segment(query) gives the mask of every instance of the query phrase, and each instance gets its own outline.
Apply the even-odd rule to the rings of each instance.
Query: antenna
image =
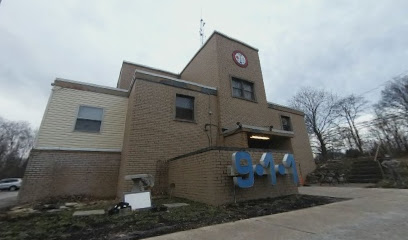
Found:
[[[204,29],[205,23],[202,17],[202,13],[201,15],[200,25],[200,29],[199,33],[200,35],[201,47],[204,43],[204,39],[205,37],[204,33]]]

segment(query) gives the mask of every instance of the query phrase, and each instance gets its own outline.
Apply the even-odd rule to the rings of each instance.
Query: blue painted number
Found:
[[[234,177],[233,178],[234,184],[239,187],[242,188],[249,188],[253,186],[254,182],[254,173],[252,164],[252,160],[250,154],[247,152],[239,151],[241,152],[237,152],[232,155],[232,165],[235,171],[242,176]]]
[[[263,153],[263,154],[260,160],[260,164],[263,168],[268,169],[269,169],[268,178],[269,178],[272,185],[276,185],[277,182],[276,177],[274,159],[272,153],[268,153],[270,152],[266,153]]]
[[[298,184],[299,182],[297,171],[296,163],[294,158],[293,155],[294,154],[285,154],[282,162],[284,166],[284,167],[292,169],[291,170],[291,172],[293,176],[293,180],[295,184]]]

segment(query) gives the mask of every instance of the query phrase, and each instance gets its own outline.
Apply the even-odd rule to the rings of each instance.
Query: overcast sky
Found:
[[[207,38],[215,29],[259,49],[261,63],[268,101],[284,104],[302,86],[325,88],[339,94],[363,93],[408,70],[408,1],[385,0],[307,1],[270,0],[266,1],[140,1],[132,0],[111,1],[39,0],[33,1],[5,0],[0,3],[0,116],[12,120],[26,120],[35,127],[39,127],[54,78],[59,77],[115,87],[122,62],[126,60],[174,72],[179,73],[200,47],[199,26],[201,12],[206,24],[205,30]],[[378,98],[381,88],[363,95],[374,102]]]

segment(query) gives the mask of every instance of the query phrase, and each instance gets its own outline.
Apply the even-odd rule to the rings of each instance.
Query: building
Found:
[[[122,197],[123,193],[130,190],[132,183],[124,179],[126,175],[151,173],[155,178],[154,194],[169,194],[216,205],[238,200],[277,196],[296,193],[297,187],[288,176],[280,176],[275,186],[270,185],[267,178],[257,177],[253,188],[247,189],[236,189],[227,170],[234,152],[244,150],[250,153],[255,164],[259,160],[263,152],[268,151],[274,154],[275,161],[281,161],[285,153],[293,153],[298,166],[300,176],[305,176],[315,168],[302,112],[267,101],[258,53],[257,49],[215,31],[182,71],[178,74],[124,61],[120,73],[116,88],[60,79],[55,80],[35,146],[30,156],[19,200],[25,202],[63,195],[88,195],[100,198]]]

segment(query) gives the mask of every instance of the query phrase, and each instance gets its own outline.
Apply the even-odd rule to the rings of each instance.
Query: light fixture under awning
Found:
[[[270,140],[270,137],[263,136],[253,135],[249,137],[252,139],[266,140]]]

